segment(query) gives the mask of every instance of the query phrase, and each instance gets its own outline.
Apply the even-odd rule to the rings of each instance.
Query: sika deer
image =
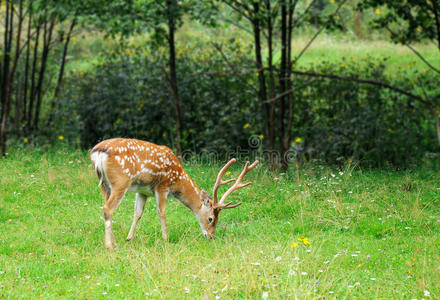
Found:
[[[251,182],[243,184],[242,180],[246,173],[253,169],[260,162],[256,161],[251,165],[248,161],[236,181],[218,201],[217,192],[219,186],[231,182],[236,179],[222,180],[222,176],[226,171],[236,160],[232,158],[220,171],[213,189],[213,198],[204,190],[199,189],[182,167],[178,159],[168,147],[134,139],[115,138],[103,141],[95,146],[91,151],[91,158],[99,180],[99,185],[102,190],[105,203],[103,207],[105,222],[105,245],[107,249],[113,249],[114,237],[112,229],[112,216],[127,191],[137,192],[134,211],[134,218],[126,241],[132,240],[137,222],[141,218],[147,196],[155,195],[161,225],[162,237],[165,241],[169,238],[166,227],[166,200],[168,196],[174,196],[190,209],[196,215],[205,238],[213,238],[220,210],[237,207],[242,203],[230,204],[232,202],[224,203],[226,199],[233,191],[251,184]]]

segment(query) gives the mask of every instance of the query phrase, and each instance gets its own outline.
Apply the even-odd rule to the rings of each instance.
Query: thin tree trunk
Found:
[[[39,79],[37,87],[37,101],[34,120],[33,128],[38,131],[38,124],[40,116],[40,111],[42,100],[42,90],[45,72],[46,70],[48,56],[50,48],[50,44],[52,40],[52,34],[56,19],[54,15],[47,31],[47,23],[45,23],[44,29],[43,50],[39,75]]]
[[[287,51],[288,47],[287,42],[287,32],[288,28],[287,23],[287,6],[286,1],[288,0],[283,0],[281,4],[281,57],[279,77],[280,87],[280,94],[284,94],[286,92],[287,86],[286,82],[287,78]],[[286,162],[285,155],[287,150],[284,143],[285,131],[285,123],[286,107],[285,103],[287,94],[280,97],[280,104],[278,120],[279,124],[278,133],[278,150],[281,156],[281,165],[283,169],[287,169],[288,162]]]
[[[3,110],[5,98],[5,92],[7,77],[9,73],[10,52],[9,39],[9,33],[10,29],[9,25],[10,15],[11,10],[10,9],[9,1],[6,1],[6,12],[4,38],[4,44],[3,65],[2,79],[1,86],[1,106],[2,112],[1,110],[1,115],[3,115]]]
[[[428,1],[428,3],[431,3],[432,7],[432,12],[434,13],[434,17],[436,25],[436,26],[437,38],[436,36],[438,46],[437,46],[440,51],[440,23],[439,8],[436,0],[433,1]]]
[[[20,0],[19,7],[19,17],[18,28],[16,36],[16,48],[15,55],[12,67],[9,74],[7,74],[6,84],[5,85],[2,120],[1,124],[0,133],[0,141],[1,155],[5,157],[6,151],[6,146],[7,122],[9,117],[9,113],[11,98],[11,88],[15,72],[20,54],[20,45],[21,33],[23,17],[23,0]],[[11,10],[10,22],[9,43],[9,53],[11,48],[13,33],[13,8],[11,3],[10,11]]]
[[[23,96],[23,105],[22,110],[23,114],[22,117],[22,121],[26,121],[27,107],[28,85],[29,60],[30,56],[30,47],[31,33],[32,15],[33,17],[32,8],[32,3],[30,3],[29,6],[29,17],[27,31],[27,46],[26,50],[25,69],[24,77]]]
[[[267,98],[267,94],[266,81],[264,73],[264,69],[262,57],[261,34],[261,27],[259,18],[260,10],[259,3],[254,1],[253,6],[253,17],[251,21],[253,26],[255,54],[258,77],[259,83],[258,96],[261,103],[264,117],[264,128],[266,149],[270,151],[274,150],[274,141],[273,136],[274,128],[273,128],[270,116],[270,105],[264,102]],[[273,163],[269,162],[271,163],[273,167]]]
[[[57,99],[58,99],[63,79],[64,70],[66,62],[67,53],[69,44],[73,30],[76,24],[76,16],[72,21],[64,44],[62,57],[60,69],[58,75],[57,85],[56,86],[53,99],[50,106],[50,110],[49,117],[47,122],[47,126],[50,126],[52,122]]]
[[[37,68],[38,54],[39,38],[41,29],[41,25],[42,24],[38,23],[36,29],[36,38],[34,48],[32,67],[31,76],[31,86],[30,93],[29,106],[27,120],[27,127],[28,133],[31,133],[32,129],[32,122],[33,110],[35,94],[35,84]]]
[[[287,24],[288,22],[287,35],[287,66],[288,70],[285,75],[287,79],[286,84],[286,91],[292,90],[292,76],[290,72],[292,65],[292,41],[293,21],[293,17],[297,1],[292,3],[292,0],[289,0],[288,13],[288,17]],[[294,102],[293,93],[288,93],[287,97],[288,101],[288,109],[287,126],[285,132],[285,134],[282,138],[282,142],[284,146],[285,153],[283,153],[283,164],[282,166],[284,170],[287,170],[289,162],[286,152],[287,153],[290,146],[292,130],[293,123],[294,109]]]
[[[178,5],[175,0],[167,0],[168,30],[169,58],[170,78],[170,86],[174,101],[175,114],[176,120],[176,143],[177,153],[179,157],[182,152],[181,143],[182,139],[183,123],[183,115],[179,96],[177,79],[176,68],[175,40],[175,11]]]
[[[271,5],[271,0],[266,0],[267,20],[267,28],[268,32],[267,36],[268,50],[268,57],[269,77],[269,81],[270,97],[272,98],[276,96],[274,72],[273,67],[273,27]],[[274,148],[275,143],[274,138],[275,140],[275,135],[273,131],[275,123],[274,125],[275,102],[271,102],[268,108],[269,110],[268,115],[269,113],[269,119],[271,123],[272,131],[271,136],[267,136],[270,137]]]

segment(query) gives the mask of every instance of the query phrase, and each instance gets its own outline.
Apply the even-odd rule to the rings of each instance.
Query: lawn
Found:
[[[159,222],[154,199],[149,199],[132,242],[124,241],[132,222],[134,194],[127,194],[113,217],[117,251],[111,252],[104,249],[104,227],[101,195],[87,153],[61,148],[57,150],[11,150],[7,158],[0,161],[0,298],[129,298],[207,299],[268,298],[403,298],[440,298],[440,171],[427,167],[408,171],[366,170],[348,165],[341,169],[316,166],[292,170],[287,174],[270,173],[262,164],[246,177],[255,184],[230,196],[232,201],[244,201],[242,206],[221,213],[215,240],[203,238],[198,222],[189,210],[172,198],[168,200],[167,219],[170,242],[164,243],[161,238]],[[220,165],[191,164],[184,167],[200,187],[211,190]],[[237,175],[240,169],[237,165],[230,176]]]

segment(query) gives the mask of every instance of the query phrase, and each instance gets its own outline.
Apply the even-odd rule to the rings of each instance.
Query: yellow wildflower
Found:
[[[298,243],[295,242],[291,244],[290,247],[293,249],[298,246]]]
[[[245,129],[249,127],[250,125],[251,124],[247,123],[245,124],[244,124],[243,128]]]
[[[303,140],[299,137],[298,136],[295,140],[296,143],[301,143],[302,141]]]
[[[378,7],[375,11],[375,14],[380,15],[381,13],[381,11]]]
[[[64,138],[61,134],[58,138],[60,140],[64,140]]]
[[[310,243],[308,239],[309,238],[303,237],[297,239],[302,242],[303,242],[304,245],[310,245]]]

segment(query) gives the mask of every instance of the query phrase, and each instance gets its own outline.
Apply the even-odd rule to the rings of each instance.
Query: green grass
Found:
[[[381,61],[386,59],[386,73],[392,76],[404,70],[429,70],[429,67],[422,61],[406,46],[386,40],[386,35],[381,41],[375,38],[369,39],[360,39],[349,33],[333,32],[324,32],[317,37],[299,60],[297,65],[300,67],[308,67],[312,65],[318,65],[323,62],[338,63],[344,63],[344,61],[356,61],[361,63],[375,61]],[[193,22],[186,22],[178,32],[177,37],[177,41],[186,46],[196,43],[204,45],[208,48],[212,48],[211,43],[231,43],[228,39],[233,38],[240,41],[244,45],[253,45],[253,36],[234,26],[230,26],[227,28],[209,28]],[[427,42],[411,44],[425,59],[438,68],[440,65],[440,53],[434,42],[425,41]],[[304,49],[311,39],[314,34],[313,30],[310,34],[302,33],[298,33],[294,34],[292,44],[292,58],[294,59]],[[274,61],[279,64],[280,56],[280,49],[275,47]],[[247,56],[253,58],[255,53],[251,49]],[[263,54],[267,60],[267,53],[263,51]],[[267,46],[263,40],[263,49]]]
[[[231,200],[244,202],[241,207],[221,212],[216,238],[210,241],[203,238],[197,220],[188,209],[173,199],[168,199],[167,220],[170,243],[161,241],[159,222],[154,199],[149,199],[133,240],[125,241],[132,219],[134,195],[128,194],[114,215],[114,231],[117,242],[117,252],[107,252],[104,247],[104,229],[101,197],[95,176],[86,153],[64,150],[52,151],[15,149],[0,164],[0,298],[119,298],[213,299],[261,298],[264,292],[268,292],[269,299],[276,298],[422,298],[427,290],[431,299],[440,298],[440,173],[430,168],[403,172],[354,170],[349,166],[341,171],[325,167],[305,168],[285,175],[273,174],[261,166],[248,176],[254,185],[234,194]],[[211,189],[219,166],[187,165],[186,169],[201,188]],[[310,246],[297,239],[307,236]],[[237,166],[231,176],[239,171]]]

